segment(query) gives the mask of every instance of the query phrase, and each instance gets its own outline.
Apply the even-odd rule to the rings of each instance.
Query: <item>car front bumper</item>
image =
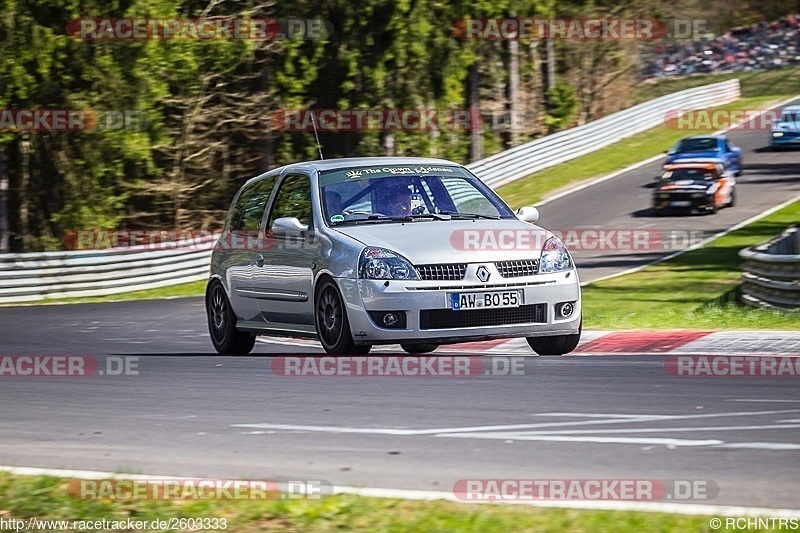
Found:
[[[378,344],[423,342],[444,344],[498,338],[529,337],[574,334],[578,332],[581,318],[581,302],[580,287],[577,271],[573,270],[551,274],[539,274],[478,285],[463,281],[386,281],[340,278],[337,281],[346,303],[351,332],[356,344]],[[464,294],[522,290],[522,301],[520,307],[460,310],[452,310],[449,303],[452,293]],[[404,327],[387,327],[379,325],[381,312],[401,312],[405,319]],[[556,318],[556,306],[565,302],[573,303],[573,312],[566,318]]]
[[[654,198],[653,207],[658,211],[705,211],[713,207],[715,200],[713,195],[703,194],[703,196],[695,197],[688,193],[681,193],[679,194],[671,194],[665,198],[657,196]]]
[[[770,146],[800,146],[800,132],[784,132],[784,135],[780,137],[775,137],[772,135],[770,135]]]

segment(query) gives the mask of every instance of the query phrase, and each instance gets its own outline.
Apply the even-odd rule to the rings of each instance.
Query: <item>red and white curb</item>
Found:
[[[569,355],[576,356],[629,355],[693,355],[800,356],[800,331],[766,331],[655,330],[651,331],[634,330],[630,331],[583,331],[580,345]],[[514,355],[535,356],[524,338],[516,338],[464,343],[441,346],[434,354]],[[321,352],[321,344],[312,340],[259,337],[259,341],[265,344],[299,347]],[[374,346],[371,354],[404,354],[399,345]]]
[[[800,331],[708,331],[688,330],[638,331],[584,331],[581,342],[575,351],[569,354],[575,356],[630,355],[695,355],[800,356]],[[492,346],[480,351],[484,355],[530,355],[531,351],[524,338],[508,340],[494,341]],[[469,351],[469,344],[441,347],[440,351]]]

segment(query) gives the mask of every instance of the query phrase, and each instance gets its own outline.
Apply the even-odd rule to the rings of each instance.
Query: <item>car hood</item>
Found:
[[[799,131],[800,129],[796,123],[792,122],[779,122],[773,126],[773,131]]]
[[[687,179],[683,180],[677,180],[665,184],[659,185],[656,191],[659,192],[667,192],[690,191],[694,192],[699,191],[705,191],[711,188],[716,189],[715,183],[703,180],[696,180]]]
[[[415,265],[450,263],[534,259],[540,258],[542,244],[553,234],[541,227],[514,219],[496,220],[450,220],[446,221],[430,220],[401,223],[379,223],[339,226],[333,230],[353,238],[365,245],[386,248],[401,254]]]

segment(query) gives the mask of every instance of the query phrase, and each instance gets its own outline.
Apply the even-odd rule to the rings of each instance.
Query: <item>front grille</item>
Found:
[[[687,201],[692,200],[692,193],[682,192],[677,192],[673,193],[669,193],[668,197],[670,201]]]
[[[421,280],[432,281],[451,281],[462,280],[466,272],[466,264],[448,264],[422,265],[414,266]]]
[[[501,276],[505,278],[528,276],[536,274],[538,270],[538,260],[517,260],[513,261],[495,262],[495,266],[498,270]]]
[[[437,329],[447,329],[492,326],[529,323],[546,323],[546,303],[537,304],[525,305],[515,308],[485,309],[454,311],[450,309],[432,309],[420,311],[420,330]]]

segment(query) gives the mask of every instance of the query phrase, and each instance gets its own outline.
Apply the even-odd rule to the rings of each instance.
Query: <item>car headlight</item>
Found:
[[[773,138],[774,137],[782,137],[784,132],[776,131],[772,133]]]
[[[539,265],[538,273],[551,273],[572,269],[572,264],[570,256],[564,244],[556,237],[551,237],[543,244]]]
[[[359,262],[359,269],[360,277],[365,279],[406,280],[418,280],[419,277],[416,271],[409,261],[397,253],[387,249],[376,247],[367,247],[362,251]]]

